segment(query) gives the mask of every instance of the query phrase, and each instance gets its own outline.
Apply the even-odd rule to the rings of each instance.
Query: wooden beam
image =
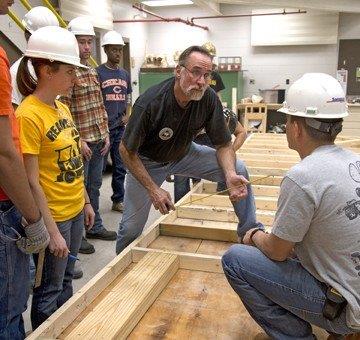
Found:
[[[199,239],[213,240],[231,242],[237,242],[237,223],[224,223],[220,221],[206,221],[191,219],[178,218],[178,219],[171,223],[164,223],[164,222],[160,224],[160,234],[166,236],[187,237]]]
[[[248,153],[237,152],[236,155],[238,159],[245,160],[245,161],[250,160],[262,160],[267,162],[269,160],[274,160],[274,155],[263,153],[258,153],[254,154]],[[281,161],[294,161],[299,162],[301,158],[297,155],[292,155],[286,154],[284,155],[276,155],[276,160]]]
[[[201,8],[202,8],[208,11],[214,15],[222,15],[222,13],[220,11],[220,6],[219,4],[214,2],[211,0],[193,0],[193,3]]]
[[[342,147],[360,147],[360,140],[359,138],[357,139],[347,140],[336,142],[336,144]]]
[[[254,184],[252,187],[254,195],[264,196],[279,197],[280,187],[278,186],[264,185],[260,185]],[[217,184],[218,183],[205,181],[203,184],[203,194],[208,194],[215,193],[217,189]]]
[[[283,176],[274,176],[262,179],[263,175],[254,174],[250,174],[250,181],[255,181],[256,179],[256,184],[259,185],[265,185],[276,186],[280,186]]]
[[[210,221],[227,222],[234,223],[238,223],[237,217],[233,209],[229,208],[215,208],[204,206],[190,206],[188,207],[184,206],[178,208],[178,218],[174,221],[168,224],[173,224],[177,222],[179,218],[186,219],[198,220],[203,221],[204,227]],[[258,209],[256,213],[257,219],[261,222],[266,225],[272,225],[275,215],[275,211],[267,210],[260,210]],[[162,222],[160,225],[160,229],[161,229]],[[161,230],[160,233],[163,234]]]
[[[73,322],[80,313],[84,311],[105,288],[132,262],[132,256],[129,248],[111,262],[87,283],[69,300],[45,321],[33,332],[26,338],[28,340],[56,338]]]
[[[134,247],[132,250],[133,262],[137,262],[141,260],[146,254],[150,252],[165,253],[170,253],[179,256],[179,268],[182,269],[202,271],[208,272],[219,273],[223,273],[221,262],[221,257],[219,256],[192,253],[173,251],[169,251],[157,249]]]
[[[152,252],[147,254],[143,258],[113,289],[94,309],[94,310],[83,319],[65,339],[125,339],[140,320],[147,310],[166,286],[179,267],[179,261],[178,256],[170,253]]]
[[[247,167],[248,171],[250,175],[260,175],[265,176],[269,175],[278,176],[284,176],[287,172],[290,169],[284,168],[277,168],[267,167],[265,162],[263,167]]]
[[[290,149],[270,149],[266,148],[266,147],[262,149],[250,147],[243,147],[245,148],[241,148],[241,153],[249,153],[253,154],[262,153],[274,155],[288,155],[286,154],[293,155],[298,155],[296,152]]]
[[[192,205],[191,201],[195,201],[193,204],[197,206],[209,206],[216,207],[234,208],[230,200],[227,195],[215,195],[211,196],[204,194],[191,194],[186,201],[187,205],[181,205],[184,207],[188,207]],[[261,210],[277,210],[277,198],[273,197],[255,196],[256,207]],[[179,213],[178,216],[179,218]]]

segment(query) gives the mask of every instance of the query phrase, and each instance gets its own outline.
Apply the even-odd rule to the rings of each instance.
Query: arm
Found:
[[[0,134],[1,138],[0,149],[0,185],[28,223],[31,224],[39,220],[41,216],[38,208],[34,201],[23,165],[20,157],[15,147],[12,139],[10,122],[9,120],[9,116],[0,116]]]
[[[138,156],[137,152],[131,151],[127,149],[123,142],[121,142],[119,149],[122,159],[125,165],[136,179],[141,183],[148,192],[154,206],[156,210],[158,210],[163,214],[167,214],[171,210],[175,210],[171,198],[170,194],[166,191],[162,189],[154,182]]]
[[[39,177],[38,156],[29,154],[24,154],[24,162],[30,185],[34,198],[36,202],[39,207],[47,228],[50,235],[50,241],[49,246],[50,252],[52,252],[54,256],[63,257],[67,257],[69,250],[64,239],[61,234],[52,216],[47,204],[47,200],[43,190],[39,182]]]
[[[261,231],[256,232],[251,238],[251,235],[256,228],[248,231],[245,235],[243,241],[244,244],[251,245],[256,247],[260,250],[269,258],[275,261],[285,261],[291,254],[296,243],[289,241],[285,240],[278,237],[271,233],[267,234]]]
[[[233,201],[237,201],[243,199],[247,196],[247,189],[246,184],[250,183],[246,179],[246,178],[236,173],[235,164],[236,159],[234,150],[232,146],[231,141],[224,146],[216,147],[216,153],[218,161],[224,173],[227,186],[229,189],[229,198]]]
[[[85,185],[84,187],[84,196],[85,200],[84,211],[84,223],[86,230],[90,230],[93,226],[94,224],[95,214],[90,202],[90,199],[86,190]]]
[[[233,134],[235,135],[235,139],[233,143],[233,148],[235,152],[241,147],[246,139],[246,136],[247,134],[244,128],[239,121],[236,126],[236,128]]]

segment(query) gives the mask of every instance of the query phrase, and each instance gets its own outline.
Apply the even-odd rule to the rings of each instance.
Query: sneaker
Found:
[[[83,272],[79,263],[77,262],[79,261],[75,261],[73,276],[73,279],[79,279],[83,277]]]
[[[113,231],[109,231],[104,228],[102,230],[96,233],[92,233],[86,232],[86,237],[92,239],[108,240],[111,241],[116,240],[117,236],[117,233]]]
[[[112,207],[112,209],[113,211],[122,212],[124,211],[124,206],[123,202],[113,202]]]
[[[86,254],[91,254],[95,252],[95,249],[93,245],[89,243],[85,237],[82,237],[81,244],[79,251],[79,253]]]

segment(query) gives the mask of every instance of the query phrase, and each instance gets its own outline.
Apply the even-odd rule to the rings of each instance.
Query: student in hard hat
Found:
[[[84,170],[80,147],[80,137],[67,106],[56,100],[57,96],[68,93],[76,80],[76,67],[84,67],[80,62],[78,46],[74,35],[61,27],[48,26],[39,29],[32,34],[19,69],[18,85],[21,92],[26,97],[15,111],[20,127],[20,138],[25,167],[34,196],[46,223],[50,236],[50,244],[46,250],[41,285],[33,290],[31,315],[32,327],[36,328],[73,295],[72,282],[74,264],[80,245],[84,227],[91,228],[94,221],[94,213],[84,186]],[[30,59],[38,79],[34,81],[26,65]]]
[[[112,161],[112,184],[113,195],[111,196],[112,204],[112,210],[116,211],[123,212],[124,208],[123,204],[124,192],[124,182],[126,171],[119,152],[119,147],[131,109],[131,97],[132,89],[130,76],[128,72],[119,66],[121,59],[124,42],[121,34],[115,31],[109,31],[104,35],[102,45],[107,56],[107,61],[97,68],[105,106],[108,117],[108,122],[110,134],[110,154]]]
[[[251,315],[272,339],[314,339],[311,324],[315,325],[326,330],[332,334],[331,339],[344,339],[340,336],[360,331],[360,250],[359,246],[360,206],[359,188],[360,184],[360,156],[334,144],[336,136],[341,132],[343,118],[349,115],[344,92],[338,81],[327,74],[311,73],[304,75],[289,88],[286,101],[279,111],[287,114],[286,133],[289,147],[299,153],[301,161],[289,170],[282,181],[277,210],[271,233],[266,234],[263,230],[249,229],[243,240],[244,245],[233,245],[222,258],[225,275]]]
[[[25,29],[24,36],[27,42],[32,33],[38,29],[42,27],[51,26],[59,26],[59,22],[55,15],[51,10],[46,7],[42,6],[37,6],[29,10],[25,15],[22,21],[22,23]],[[12,65],[10,70],[12,79],[12,102],[15,109],[19,105],[24,97],[20,92],[17,85],[17,73],[19,65],[22,59],[22,57]],[[31,64],[28,65],[31,75],[36,79],[35,73]]]
[[[34,253],[43,250],[49,242],[49,236],[39,209],[31,192],[24,166],[21,160],[21,154],[19,142],[19,131],[11,102],[11,85],[8,59],[4,49],[0,46],[0,134],[1,138],[0,149],[0,272],[0,339],[21,339],[25,338],[24,324],[22,314],[25,310],[29,294],[29,253]],[[8,14],[8,7],[12,5],[13,1],[0,0],[0,15]]]
[[[91,231],[86,231],[86,237],[89,238],[111,241],[116,239],[116,232],[107,230],[104,226],[99,211],[99,204],[100,188],[102,184],[102,174],[104,158],[109,149],[110,143],[109,138],[108,119],[103,100],[98,76],[96,70],[91,67],[89,63],[93,41],[95,34],[93,26],[87,18],[83,17],[77,17],[69,22],[68,26],[68,30],[76,36],[80,52],[80,59],[82,64],[89,68],[80,68],[76,70],[77,80],[73,87],[69,96],[62,97],[61,100],[68,105],[72,114],[81,137],[81,151],[84,159],[86,188],[96,215],[94,226]],[[88,254],[95,252],[94,246],[83,237],[80,252]]]

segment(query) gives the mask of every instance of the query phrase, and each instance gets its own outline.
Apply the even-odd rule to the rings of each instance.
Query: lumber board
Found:
[[[251,174],[250,172],[250,181],[252,182],[256,181],[256,185],[263,185],[280,186],[283,176],[273,176],[265,178],[264,177],[263,179],[264,175],[258,174]],[[254,183],[253,186],[255,185]]]
[[[287,155],[285,154],[294,155],[298,155],[296,151],[289,149],[270,149],[265,147],[263,148],[255,148],[248,146],[240,148],[242,154],[243,153],[248,153],[253,154],[262,153],[274,155]]]
[[[86,317],[80,323],[65,339],[111,339],[126,338],[173,276],[179,267],[179,261],[178,256],[170,253],[160,252],[148,252],[133,270],[128,273],[106,298],[102,301],[94,308],[93,312]]]
[[[201,271],[207,272],[218,273],[223,273],[221,262],[221,257],[212,255],[192,253],[180,252],[146,248],[134,247],[132,252],[133,258],[133,262],[141,261],[143,257],[149,253],[166,254],[172,254],[177,256],[179,260],[179,268],[182,269]]]
[[[285,161],[295,161],[299,162],[300,161],[300,157],[296,155],[282,154],[275,155],[275,156],[268,153],[265,153],[259,152],[255,154],[251,153],[242,153],[240,148],[236,153],[237,158],[245,161],[250,160],[263,160],[265,164],[268,160],[274,161],[272,160]]]
[[[176,225],[179,219],[179,218],[204,221],[204,225],[208,226],[208,221],[229,222],[237,223],[238,221],[237,217],[233,209],[229,208],[224,208],[218,207],[214,208],[205,206],[199,206],[191,205],[177,208],[178,217],[175,221],[171,222]],[[261,210],[257,209],[256,214],[257,220],[265,225],[272,225],[275,215],[275,211],[267,210]],[[165,223],[160,223],[160,233],[163,234],[161,227]],[[192,237],[190,236],[186,235],[186,237]],[[178,236],[183,236],[181,235],[175,235]],[[171,224],[170,222],[167,225]],[[220,240],[224,241],[223,239]]]
[[[77,292],[70,299],[45,321],[33,332],[25,339],[32,340],[41,338],[44,339],[55,338],[65,330],[75,319],[80,313],[84,311],[105,288],[110,285],[113,280],[131,263],[132,259],[131,250],[127,249],[120,255],[113,260]]]
[[[292,167],[298,163],[297,159],[293,161],[274,160],[264,160],[260,158],[256,160],[252,159],[243,159],[244,162],[247,167],[263,167],[263,166],[275,168],[283,168],[288,169]]]
[[[177,251],[182,252],[195,253],[200,246],[202,241],[201,239],[197,239],[181,237],[177,237],[167,236],[160,235],[147,247],[153,249],[157,249],[171,251]]]
[[[287,173],[289,169],[287,168],[275,168],[263,166],[262,167],[258,166],[259,167],[247,167],[248,171],[250,174],[251,175],[256,175],[269,176],[267,175],[274,176],[282,176],[282,177]]]
[[[231,208],[233,207],[232,203],[227,195],[214,195],[210,196],[206,194],[190,194],[187,199],[187,200],[182,203],[181,207],[187,207],[191,205],[204,206],[211,206],[214,208],[222,207]],[[277,210],[277,197],[255,196],[256,207],[261,210]]]
[[[280,187],[278,186],[264,185],[260,185],[254,184],[252,186],[253,193],[256,197],[256,195],[262,196],[279,197]],[[202,189],[202,193],[205,194],[211,194],[217,192],[217,183],[213,182],[204,181]]]
[[[288,145],[284,143],[278,142],[280,143],[263,142],[259,141],[250,141],[246,146],[246,148],[261,149],[267,149],[283,151],[294,151],[290,149],[289,149]]]
[[[181,218],[177,218],[174,222],[170,223],[164,222],[160,223],[160,231],[161,235],[168,236],[185,237],[197,239],[204,239],[221,241],[232,242],[237,242],[237,223],[229,223],[210,221],[205,221],[202,219],[194,220],[196,219]]]
[[[213,255],[217,256],[221,256],[236,242],[222,242],[210,240],[201,240],[200,246],[198,247],[197,252],[199,254]]]

